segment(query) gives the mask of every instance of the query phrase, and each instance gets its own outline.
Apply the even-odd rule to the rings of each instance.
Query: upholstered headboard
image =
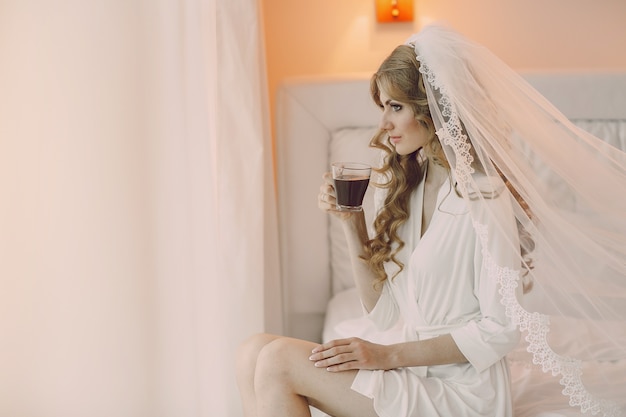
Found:
[[[378,155],[366,147],[378,121],[378,110],[369,97],[369,74],[335,77],[289,79],[279,88],[277,99],[276,132],[281,273],[283,289],[285,334],[316,341],[320,340],[326,307],[332,295],[350,284],[349,267],[341,266],[341,256],[331,258],[331,250],[342,251],[330,218],[317,208],[317,196],[323,173],[329,170],[330,159],[349,157],[353,160],[375,161]],[[626,150],[626,73],[571,73],[526,73],[522,75],[569,118],[580,126],[616,146]]]

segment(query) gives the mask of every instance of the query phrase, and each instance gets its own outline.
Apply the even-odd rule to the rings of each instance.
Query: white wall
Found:
[[[626,1],[619,0],[414,0],[415,20],[409,23],[380,24],[375,21],[374,0],[263,0],[264,8],[270,94],[272,98],[281,79],[293,76],[361,72],[372,72],[397,44],[401,43],[428,22],[443,20],[471,38],[485,45],[515,69],[554,69],[573,68],[596,69],[626,69],[626,55],[620,51],[626,42]]]

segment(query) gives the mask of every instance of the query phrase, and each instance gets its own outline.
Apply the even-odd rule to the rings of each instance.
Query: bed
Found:
[[[361,315],[362,311],[353,283],[342,231],[333,218],[318,210],[316,200],[323,173],[329,170],[330,161],[349,160],[377,165],[380,153],[367,147],[378,121],[378,110],[369,97],[369,74],[352,74],[343,76],[289,79],[282,84],[277,95],[276,133],[281,276],[284,311],[285,334],[317,342],[337,338],[343,322]],[[521,74],[573,122],[614,146],[626,150],[626,73],[556,72],[529,72]],[[560,394],[561,387],[539,369],[528,366],[525,350],[521,347],[508,355],[515,387],[514,404],[516,417],[551,417],[580,416],[580,412],[567,405],[567,398]],[[608,366],[617,391],[626,394],[626,358],[592,366]],[[576,332],[558,335],[559,343],[576,348],[575,338],[585,334],[586,329],[577,327]],[[364,202],[368,223],[373,215],[373,198],[370,186]],[[626,323],[616,323],[614,329],[626,343]],[[314,416],[324,416],[317,410],[313,410]]]

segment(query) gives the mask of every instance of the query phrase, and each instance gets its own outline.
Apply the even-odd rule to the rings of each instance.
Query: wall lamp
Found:
[[[397,22],[407,22],[413,20],[413,4],[414,0],[376,0],[376,13],[377,21],[382,23]]]

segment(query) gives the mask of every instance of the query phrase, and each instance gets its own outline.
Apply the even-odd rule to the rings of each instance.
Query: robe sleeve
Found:
[[[518,230],[508,198],[506,194],[489,201],[485,199],[479,207],[481,212],[473,213],[476,240],[474,260],[474,295],[479,300],[480,314],[465,325],[450,332],[460,350],[474,367],[481,372],[500,360],[519,343],[520,333],[516,326],[506,314],[506,309],[501,300],[499,279],[505,277],[519,277],[520,267]]]
[[[378,331],[384,331],[389,329],[395,325],[399,317],[399,309],[389,284],[388,280],[384,282],[381,294],[375,306],[369,313],[363,308],[366,315],[374,324]]]

